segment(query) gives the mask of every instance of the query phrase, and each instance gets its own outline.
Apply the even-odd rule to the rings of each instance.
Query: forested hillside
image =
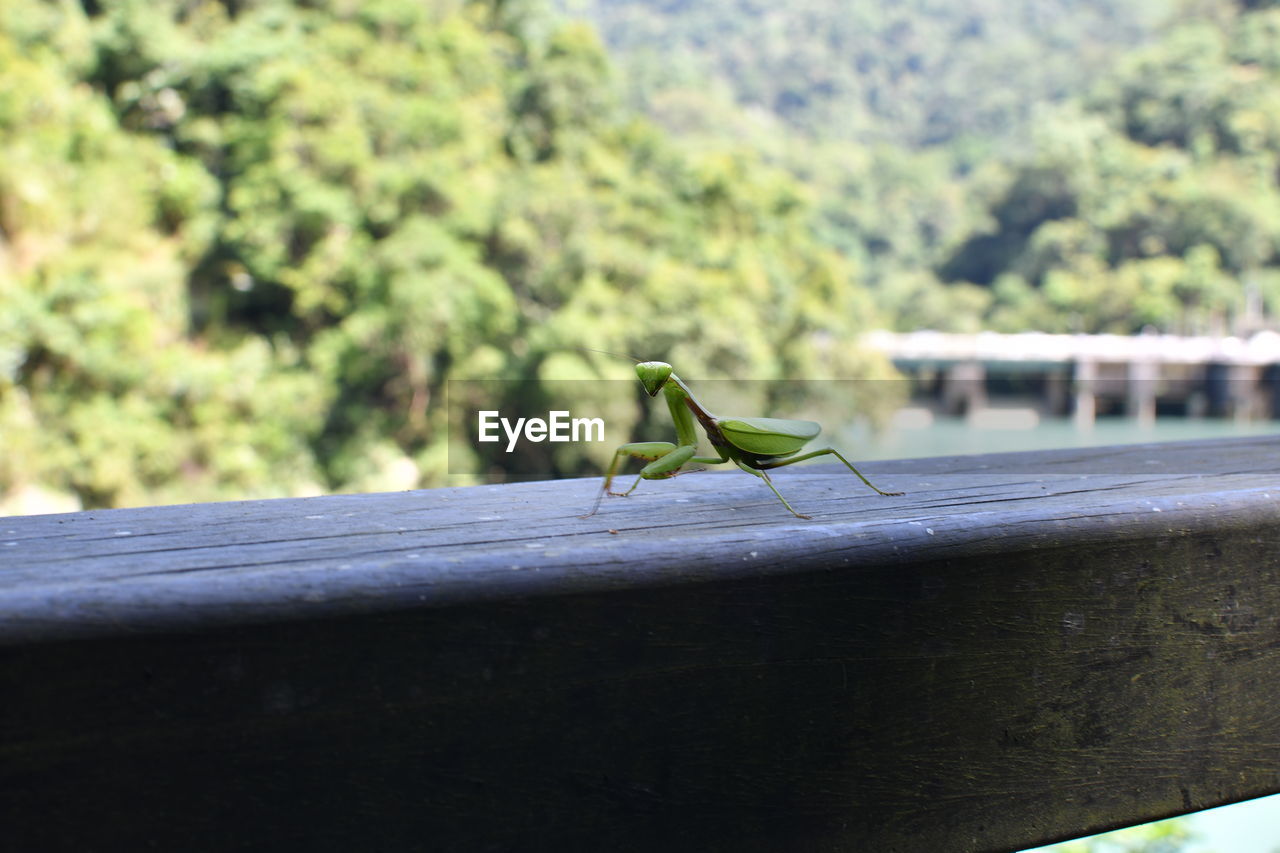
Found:
[[[1088,96],[1049,115],[1037,128],[1033,154],[1002,170],[983,197],[986,223],[949,252],[938,269],[945,282],[972,282],[986,289],[985,323],[999,329],[1040,328],[1049,331],[1135,331],[1146,326],[1184,333],[1247,333],[1263,326],[1276,328],[1280,306],[1280,8],[1260,8],[1221,19],[1179,24],[1156,44],[1127,56],[1115,75],[1092,89]]]
[[[1272,0],[1201,0],[1115,4],[1080,0],[835,3],[828,0],[772,5],[743,0],[683,4],[647,0],[563,0],[560,7],[598,22],[627,76],[632,99],[691,145],[714,147],[718,140],[746,140],[813,188],[817,203],[814,233],[857,263],[885,317],[900,328],[1133,332],[1146,327],[1186,333],[1240,331],[1275,325],[1280,312],[1280,198],[1279,194],[1280,12]]]
[[[885,368],[848,344],[869,321],[867,302],[848,261],[813,237],[804,187],[746,150],[688,155],[653,126],[619,108],[606,55],[589,27],[556,24],[535,5],[516,2],[253,2],[9,0],[0,11],[0,494],[34,485],[74,496],[87,506],[413,486],[446,482],[445,381],[461,377],[530,378],[511,393],[538,396],[537,380],[553,375],[592,376],[596,358],[567,348],[580,345],[673,358],[694,375],[783,376],[861,375]],[[565,471],[582,470],[586,460],[569,456]]]
[[[678,131],[704,130],[723,113],[724,100],[773,116],[809,137],[914,148],[961,140],[984,147],[1001,145],[1011,134],[1020,135],[1042,104],[1081,92],[1100,77],[1123,51],[1147,40],[1174,9],[1176,0],[1136,0],[1119,4],[1105,0],[902,0],[892,3],[802,0],[784,3],[735,0],[555,0],[560,11],[597,24],[625,74],[630,98]]]
[[[0,496],[38,487],[90,506],[444,484],[449,448],[467,454],[443,404],[449,378],[524,378],[499,405],[558,405],[550,378],[627,374],[626,365],[572,349],[582,346],[670,359],[691,377],[811,378],[885,375],[885,364],[858,351],[857,333],[871,327],[1077,331],[1250,331],[1280,316],[1280,8],[1270,0],[959,2],[758,4],[595,2],[615,46],[611,57],[590,25],[569,20],[538,0],[6,0],[0,11]],[[627,399],[583,401],[626,423],[639,410]],[[559,459],[557,473],[589,472],[594,462],[572,448]]]

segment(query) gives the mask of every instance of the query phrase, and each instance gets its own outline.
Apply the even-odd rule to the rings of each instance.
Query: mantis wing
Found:
[[[749,453],[765,456],[779,456],[794,453],[819,434],[821,430],[820,424],[811,421],[769,418],[726,418],[718,420],[717,425],[727,440],[734,446]]]

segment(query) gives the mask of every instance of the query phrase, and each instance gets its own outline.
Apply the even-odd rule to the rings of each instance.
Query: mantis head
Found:
[[[649,396],[654,397],[666,383],[673,373],[672,365],[664,362],[652,361],[648,362],[641,362],[636,365],[636,373]]]

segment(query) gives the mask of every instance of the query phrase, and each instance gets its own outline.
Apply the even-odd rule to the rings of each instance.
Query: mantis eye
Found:
[[[673,371],[671,364],[661,362],[643,362],[636,365],[636,373],[649,396],[654,397],[666,383]]]

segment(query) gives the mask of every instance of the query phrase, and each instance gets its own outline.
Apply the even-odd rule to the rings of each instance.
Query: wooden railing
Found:
[[[513,850],[1006,851],[1280,791],[1280,439],[1267,438],[867,464],[872,480],[907,496],[880,498],[837,465],[781,470],[774,481],[810,522],[790,517],[758,480],[732,471],[646,484],[583,521],[597,483],[583,480],[403,493],[150,508],[0,519],[0,827],[9,850]]]

